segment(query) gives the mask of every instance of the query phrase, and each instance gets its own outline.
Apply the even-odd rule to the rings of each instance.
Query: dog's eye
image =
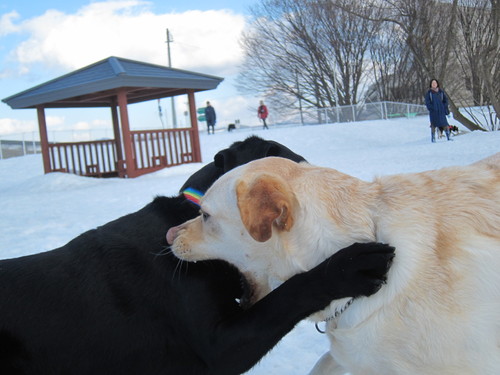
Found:
[[[202,211],[201,213],[203,221],[205,221],[211,216],[207,213]]]

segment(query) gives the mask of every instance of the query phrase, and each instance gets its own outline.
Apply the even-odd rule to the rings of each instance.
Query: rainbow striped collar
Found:
[[[183,191],[183,193],[184,197],[193,203],[199,206],[200,206],[200,201],[204,194],[196,189],[192,188],[188,188]]]

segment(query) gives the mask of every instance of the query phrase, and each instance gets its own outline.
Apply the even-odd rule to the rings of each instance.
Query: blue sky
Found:
[[[242,97],[232,86],[243,56],[238,42],[242,31],[248,25],[250,6],[258,4],[259,0],[230,1],[226,0],[201,1],[141,0],[122,0],[76,1],[48,0],[40,2],[29,0],[5,0],[0,3],[0,100],[39,84],[112,55],[159,64],[167,64],[166,27],[172,33],[174,41],[171,45],[172,67],[210,74],[226,78],[217,90],[196,94],[197,105],[201,106],[207,100],[211,100],[215,107],[221,124],[250,116],[248,121],[256,121],[250,108],[257,106],[258,98]],[[47,111],[49,130],[74,129],[84,129],[110,126],[109,110],[52,109]],[[13,110],[2,102],[0,106],[0,138],[10,133],[37,130],[36,112],[32,110]],[[160,128],[156,109],[157,103],[149,102],[131,109],[132,124],[134,128],[134,116],[139,117],[144,128]],[[186,105],[180,97],[176,102],[179,121],[182,125],[183,115]],[[163,104],[168,112],[170,104],[166,99]]]
[[[230,9],[239,13],[246,13],[249,5],[252,5],[256,1],[248,0],[214,0],[208,1],[196,0],[182,1],[162,0],[148,1],[152,4],[152,8],[158,13],[165,12],[193,10],[209,10]],[[91,3],[99,2],[100,1],[50,0],[45,0],[40,2],[31,0],[21,0],[17,1],[7,0],[3,0],[0,4],[0,12],[5,13],[14,10],[18,11],[22,16],[27,18],[39,15],[50,9],[55,9],[70,13],[74,13],[84,5]]]

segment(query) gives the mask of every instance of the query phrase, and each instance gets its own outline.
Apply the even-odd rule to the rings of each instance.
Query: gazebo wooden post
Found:
[[[191,132],[193,152],[193,156],[194,162],[202,162],[198,126],[196,108],[194,90],[188,90],[187,94],[188,94],[189,109],[191,126]]]
[[[44,173],[50,173],[51,171],[50,161],[49,148],[47,129],[46,122],[44,107],[42,106],[37,106],[37,112],[39,128],[40,140],[41,144],[42,156],[44,168]]]
[[[123,156],[122,145],[120,131],[120,126],[117,109],[117,100],[114,96],[112,99],[111,108],[112,119],[113,125],[113,129],[117,159],[117,163],[116,167],[118,172],[118,177],[124,177],[125,175],[124,163],[125,163]]]
[[[128,177],[137,177],[136,170],[134,163],[132,146],[128,114],[127,105],[127,95],[126,90],[120,89],[118,92],[118,103],[120,115],[120,120],[123,140],[123,144],[125,155],[126,169],[126,173]]]

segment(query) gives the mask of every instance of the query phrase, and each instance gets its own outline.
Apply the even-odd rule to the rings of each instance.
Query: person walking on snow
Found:
[[[212,128],[212,134],[214,134],[214,128],[216,121],[216,114],[214,109],[211,105],[209,101],[207,101],[207,105],[205,109],[205,117],[207,124],[207,134],[210,134],[210,128]]]
[[[450,134],[448,121],[446,116],[449,115],[448,100],[446,94],[441,88],[437,79],[432,79],[430,82],[429,89],[425,96],[425,103],[429,112],[431,132],[431,142],[436,142],[435,137],[435,132],[436,128],[441,128],[446,134],[447,140],[450,141]]]
[[[258,116],[263,122],[263,129],[268,129],[266,122],[266,118],[268,117],[268,110],[263,101],[261,99],[260,104],[260,105],[258,108]]]

